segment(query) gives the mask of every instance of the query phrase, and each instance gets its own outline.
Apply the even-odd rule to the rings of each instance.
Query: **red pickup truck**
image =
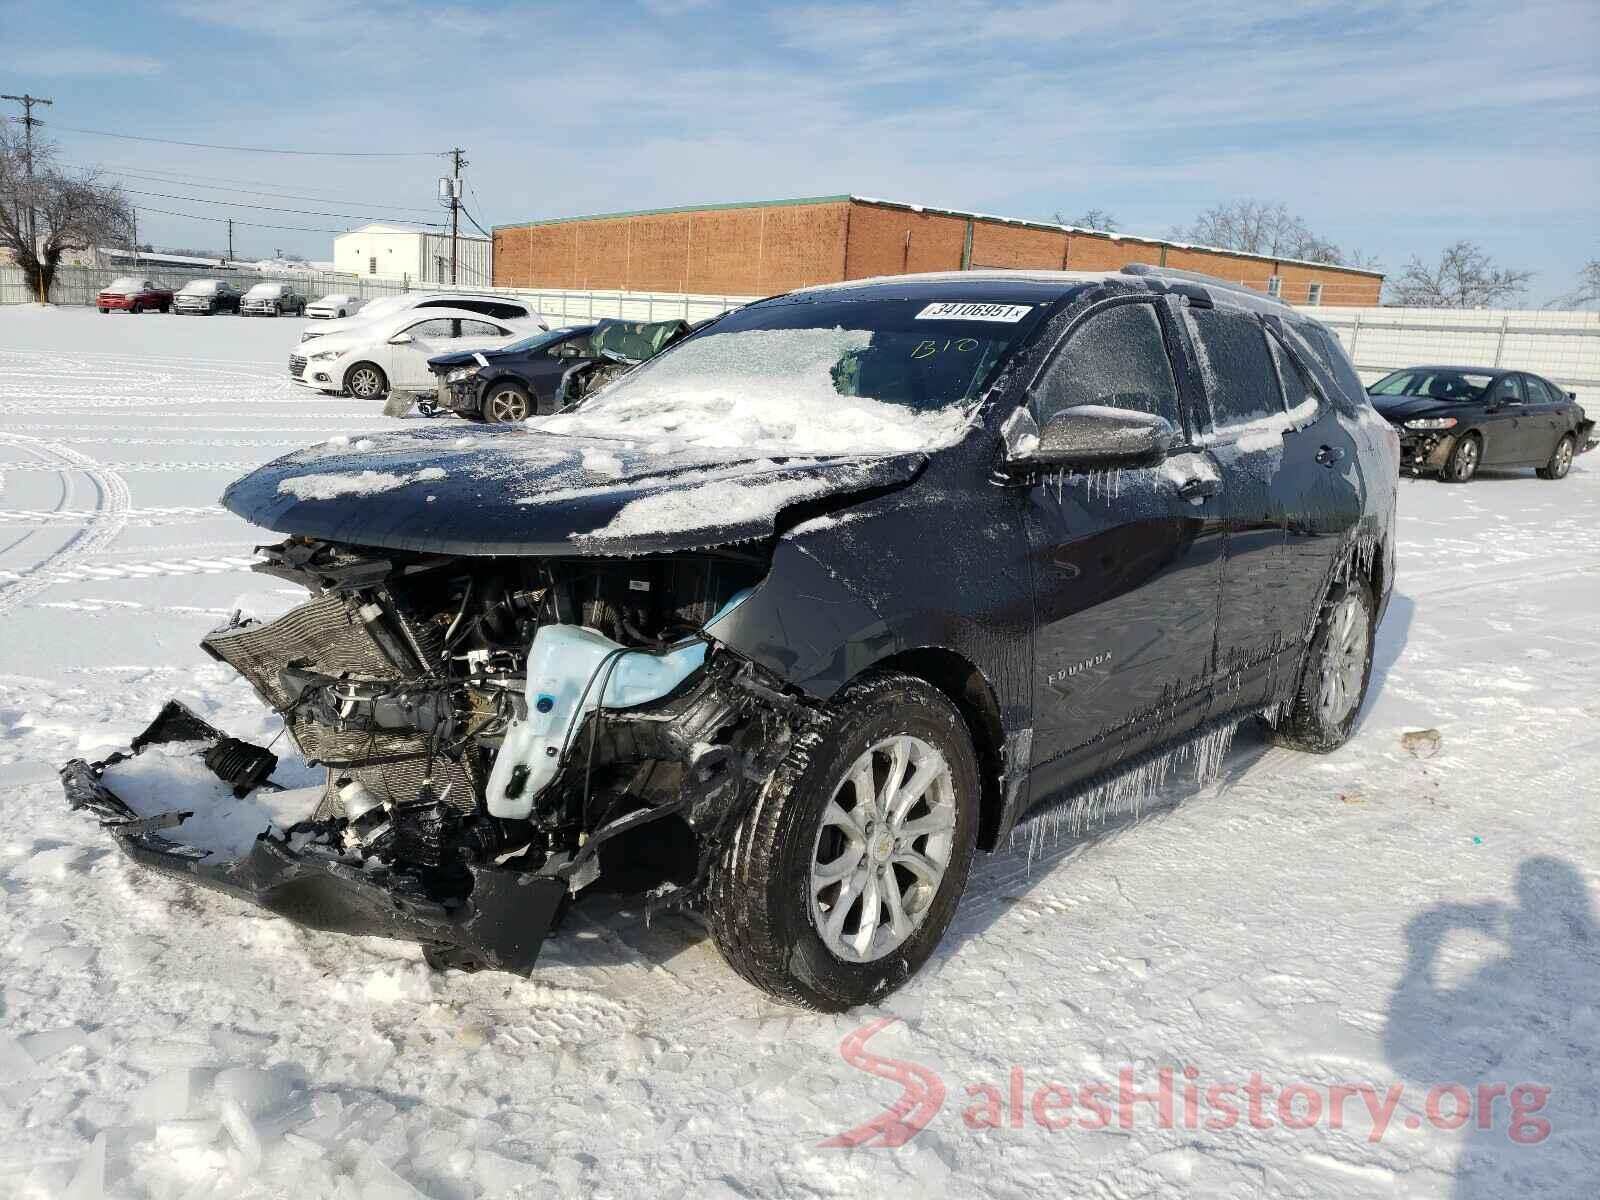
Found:
[[[114,309],[122,309],[134,314],[150,309],[156,309],[164,313],[171,310],[174,298],[172,291],[157,286],[149,280],[136,277],[118,277],[98,293],[96,303],[102,315]]]

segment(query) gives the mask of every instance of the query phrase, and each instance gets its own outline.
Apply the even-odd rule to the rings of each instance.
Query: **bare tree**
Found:
[[[1575,290],[1550,302],[1548,307],[1577,308],[1600,300],[1600,259],[1591,259],[1579,272],[1579,284]]]
[[[1104,232],[1117,232],[1120,223],[1113,214],[1106,210],[1096,207],[1092,207],[1075,217],[1069,217],[1058,211],[1052,216],[1055,223],[1081,229],[1086,229]]]
[[[120,188],[103,182],[98,171],[66,171],[55,163],[55,147],[47,142],[34,144],[31,187],[25,150],[20,138],[10,130],[0,126],[0,245],[26,273],[32,293],[46,296],[63,257],[70,252],[91,250],[106,243],[127,239],[132,223],[133,209]],[[28,217],[30,206],[35,218],[31,238]]]
[[[1202,213],[1192,225],[1175,227],[1170,236],[1176,240],[1270,257],[1291,258],[1320,263],[1343,264],[1345,260],[1338,246],[1314,233],[1302,218],[1291,213],[1283,203],[1271,204],[1253,199],[1243,199],[1223,204]]]
[[[1534,272],[1499,267],[1474,243],[1463,240],[1446,246],[1437,264],[1429,265],[1414,256],[1390,283],[1390,302],[1398,305],[1418,307],[1472,308],[1485,307],[1523,292]]]

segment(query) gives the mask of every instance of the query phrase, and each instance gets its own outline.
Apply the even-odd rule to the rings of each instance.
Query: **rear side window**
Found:
[[[1275,368],[1270,358],[1264,328],[1254,317],[1226,310],[1186,308],[1216,427],[1221,429],[1283,412],[1283,403]]]
[[[1531,376],[1523,376],[1523,383],[1527,393],[1527,399],[1530,404],[1538,404],[1553,403],[1557,398],[1550,394],[1544,383],[1538,378]]]
[[[1083,405],[1099,405],[1143,411],[1164,417],[1177,429],[1182,430],[1175,382],[1163,339],[1160,321],[1152,303],[1122,303],[1090,315],[1073,333],[1048,370],[1034,396],[1035,417],[1041,426],[1058,411]]]
[[[1506,404],[1504,403],[1520,404],[1523,400],[1522,392],[1516,375],[1506,375],[1497,380],[1488,393],[1487,400],[1491,403]]]
[[[486,321],[463,319],[460,322],[460,337],[488,337],[492,338],[506,336],[510,331]]]

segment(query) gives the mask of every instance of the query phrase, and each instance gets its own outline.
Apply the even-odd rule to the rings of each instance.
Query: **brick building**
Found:
[[[803,286],[888,274],[988,267],[1100,271],[1135,262],[1199,271],[1250,285],[1295,304],[1377,305],[1384,276],[1378,272],[1203,248],[1180,243],[849,196],[832,196],[720,206],[702,206],[567,218],[495,227],[493,274],[496,286],[618,290],[747,296],[772,294]]]

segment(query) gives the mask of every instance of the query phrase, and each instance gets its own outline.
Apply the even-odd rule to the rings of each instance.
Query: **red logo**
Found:
[[[841,1055],[848,1064],[862,1071],[899,1084],[904,1093],[893,1105],[867,1122],[820,1143],[825,1148],[864,1146],[890,1148],[902,1146],[928,1125],[942,1107],[946,1089],[940,1077],[929,1069],[916,1063],[878,1056],[867,1051],[866,1045],[872,1036],[894,1023],[896,1018],[888,1017],[870,1023],[850,1033],[840,1042]]]

